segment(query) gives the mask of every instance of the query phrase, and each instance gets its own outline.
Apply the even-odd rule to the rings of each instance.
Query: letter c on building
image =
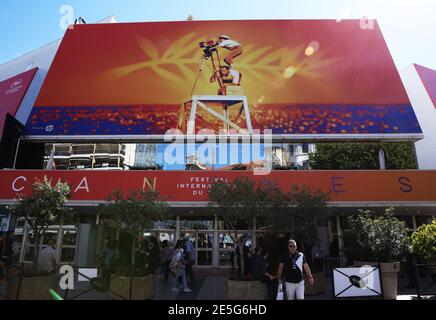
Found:
[[[12,188],[14,192],[19,192],[23,190],[24,188],[24,186],[20,188],[17,188],[16,186],[16,182],[19,180],[24,180],[26,183],[27,179],[23,176],[20,176],[18,177],[14,180],[12,184]]]

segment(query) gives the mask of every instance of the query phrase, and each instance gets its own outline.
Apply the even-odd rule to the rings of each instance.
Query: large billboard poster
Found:
[[[223,133],[251,133],[257,130],[271,129],[274,137],[285,139],[330,139],[347,138],[420,139],[422,132],[381,32],[376,22],[363,26],[360,20],[250,20],[246,21],[196,21],[76,25],[67,31],[40,93],[27,124],[27,135],[35,137],[72,137],[91,138],[108,136],[161,138],[168,130],[179,129],[182,134],[196,133],[203,128]]]
[[[429,96],[432,101],[435,108],[436,108],[436,70],[433,70],[416,64],[414,65],[423,84]]]
[[[15,116],[22,101],[38,69],[39,68],[35,68],[30,70],[3,81],[0,82],[0,139],[3,132],[4,123],[6,119],[6,115],[9,113],[10,115]]]

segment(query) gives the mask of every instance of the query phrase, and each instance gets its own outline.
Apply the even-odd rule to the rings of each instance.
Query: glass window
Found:
[[[349,216],[340,216],[340,225],[342,230],[346,230],[351,228],[349,222]],[[335,223],[336,225],[336,222]]]
[[[411,230],[415,229],[414,228],[413,221],[413,217],[411,216],[397,216],[398,219],[405,222],[406,223],[406,227]]]
[[[34,254],[35,250],[34,246],[28,246],[27,245],[25,254],[24,259],[26,261],[32,261],[33,259]]]
[[[213,234],[211,233],[198,233],[198,240],[197,238],[198,244],[198,249],[212,249],[213,247]]]
[[[154,228],[158,230],[175,230],[176,228],[176,220],[167,220],[163,221],[159,221],[155,222]]]
[[[58,229],[48,229],[44,235],[43,240],[43,245],[47,245],[49,240],[53,240],[56,244],[57,243]]]
[[[233,249],[233,245],[234,243],[233,238],[234,236],[230,233],[219,233],[218,236],[219,249]]]
[[[27,242],[29,245],[34,245],[35,243],[35,238],[33,230],[32,231],[29,227],[28,231]]]
[[[0,232],[7,232],[9,228],[9,215],[7,214],[0,214]]]
[[[222,266],[233,266],[234,264],[234,251],[232,250],[230,251],[220,251],[219,254],[219,265]]]
[[[77,235],[77,230],[65,230],[64,228],[63,232],[63,236],[62,245],[71,245],[75,246],[76,245]]]
[[[198,255],[197,261],[197,265],[202,266],[208,266],[212,265],[212,254],[213,254],[211,250],[206,250],[208,251],[197,251],[197,257]]]
[[[61,262],[64,263],[73,263],[75,260],[75,253],[76,249],[73,247],[69,247],[65,248],[62,248],[61,251]]]
[[[309,144],[309,153],[315,153],[316,151],[316,149],[315,144]]]
[[[180,229],[183,230],[209,230],[213,229],[213,225],[214,221],[212,220],[181,220],[180,223]]]
[[[25,220],[23,219],[20,219],[16,220],[16,222],[15,227],[18,228],[24,228],[25,222]],[[13,222],[12,225],[14,224]]]
[[[244,219],[245,220],[242,220],[234,222],[233,226],[237,229],[240,230],[245,230],[252,229],[253,227],[253,223],[252,221],[248,221]],[[228,226],[225,224],[223,220],[218,220],[218,230],[229,230]]]
[[[157,237],[160,243],[161,242],[165,241],[171,241],[174,245],[175,241],[175,233],[173,233],[159,232],[157,236],[159,237]]]
[[[432,221],[432,216],[415,216],[416,221],[416,225],[418,229],[421,225],[427,224],[430,224]]]

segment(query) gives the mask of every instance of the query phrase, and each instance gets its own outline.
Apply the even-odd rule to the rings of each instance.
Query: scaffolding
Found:
[[[203,121],[208,121],[197,112],[201,109],[205,111],[215,119],[221,120],[225,133],[230,133],[230,129],[234,130],[239,134],[253,134],[250,115],[249,107],[246,96],[234,96],[212,95],[194,95],[191,99],[187,99],[182,105],[178,123],[178,129],[189,135],[195,135],[196,122],[197,118],[201,117]],[[230,119],[230,109],[239,108],[243,112],[239,112],[245,116],[245,128],[240,127],[234,120]],[[212,105],[222,108],[222,114],[212,108]],[[189,110],[188,106],[190,106],[189,117],[185,120],[185,110]]]

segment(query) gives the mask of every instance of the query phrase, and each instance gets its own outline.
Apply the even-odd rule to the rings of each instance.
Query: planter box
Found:
[[[110,284],[110,290],[123,297],[126,299],[129,299],[131,279],[132,277],[132,300],[150,300],[154,298],[155,287],[155,283],[156,275],[148,275],[146,276],[140,277],[118,276],[111,279]],[[121,298],[113,294],[110,295],[115,299],[120,300]]]
[[[325,289],[324,272],[319,272],[315,273],[312,273],[313,278],[314,282],[313,286],[310,285],[308,279],[306,275],[304,275],[305,285],[305,295],[318,295],[323,294],[325,293]]]
[[[259,281],[249,281],[227,280],[227,300],[266,300],[266,285]]]
[[[59,276],[55,274],[48,276],[22,277],[19,292],[18,300],[52,300],[52,299],[49,293],[49,288],[57,291],[59,283]],[[17,292],[19,285],[20,277],[15,275],[8,276],[8,277],[5,295],[7,299],[11,299],[12,300],[17,299]]]
[[[380,268],[382,280],[383,292],[383,298],[386,300],[396,300],[398,292],[398,274],[400,270],[400,262],[381,262],[381,263],[376,262],[372,262],[354,261],[354,265],[357,266],[367,265],[376,266],[380,264]]]

